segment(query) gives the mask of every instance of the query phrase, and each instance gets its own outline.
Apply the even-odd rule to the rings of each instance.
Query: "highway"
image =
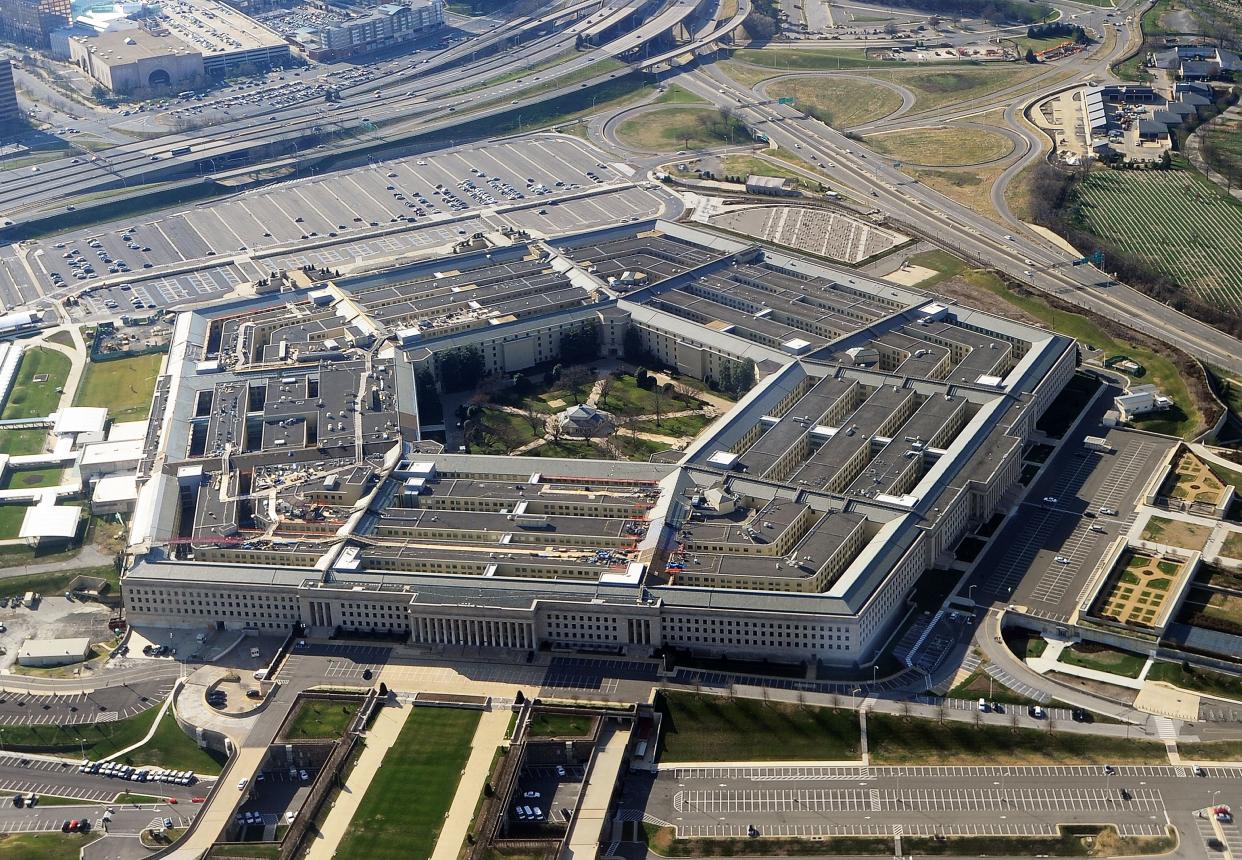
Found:
[[[119,182],[145,182],[185,175],[196,164],[207,164],[213,173],[218,167],[250,163],[257,152],[269,157],[304,154],[331,133],[360,134],[362,145],[380,143],[421,127],[430,132],[547,101],[574,87],[572,83],[522,97],[522,93],[539,83],[577,74],[604,61],[636,53],[685,21],[708,0],[673,0],[634,30],[597,49],[554,65],[541,74],[509,78],[515,71],[551,63],[572,49],[577,36],[614,12],[609,9],[582,18],[559,32],[530,41],[517,49],[452,68],[454,62],[504,40],[520,36],[561,20],[566,11],[553,12],[533,22],[519,22],[480,45],[466,43],[422,64],[411,76],[396,76],[341,89],[340,102],[296,105],[277,110],[266,117],[250,117],[216,125],[196,133],[174,134],[115,147],[88,158],[61,159],[41,165],[37,171],[22,169],[0,173],[0,214],[13,221],[59,208],[66,200]],[[613,70],[576,83],[582,89],[619,75]],[[343,147],[322,147],[320,154],[339,154]],[[380,86],[416,88],[403,92],[380,90]],[[489,99],[480,103],[477,92],[486,88]],[[571,8],[580,13],[594,4],[579,4]],[[641,5],[633,0],[621,8]]]
[[[1014,221],[1013,232],[908,178],[885,159],[856,141],[787,105],[755,104],[755,97],[715,68],[709,67],[681,73],[675,80],[704,99],[734,111],[754,127],[765,132],[773,143],[818,160],[831,179],[865,199],[869,195],[877,208],[887,216],[981,264],[999,270],[1017,280],[1178,347],[1195,356],[1237,372],[1242,372],[1242,342],[1107,277],[1090,266],[1072,267],[1072,255]],[[1120,52],[1122,45],[1106,56],[1095,58],[1088,74],[1094,75]],[[1042,98],[1038,93],[1023,100],[1023,105]],[[1033,148],[1023,163],[1041,154]]]

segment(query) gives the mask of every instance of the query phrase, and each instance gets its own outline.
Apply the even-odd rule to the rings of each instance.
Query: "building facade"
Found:
[[[71,0],[0,0],[0,36],[21,43],[39,47],[48,47],[52,31],[71,25]]]

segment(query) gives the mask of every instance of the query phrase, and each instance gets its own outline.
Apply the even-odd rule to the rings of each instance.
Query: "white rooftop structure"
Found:
[[[113,505],[136,502],[138,495],[137,479],[135,475],[110,475],[100,479],[95,483],[91,501],[94,506]]]
[[[85,659],[90,650],[90,638],[80,638],[46,639],[28,639],[20,646],[18,654],[18,663],[22,665],[52,665],[78,662]]]
[[[145,419],[140,421],[114,422],[109,429],[107,437],[108,442],[117,442],[137,439],[144,440],[147,434],[149,422]]]
[[[108,409],[100,407],[68,407],[57,412],[54,420],[53,433],[57,435],[64,435],[90,433],[102,433],[107,420]]]
[[[82,508],[78,506],[60,506],[55,504],[53,495],[47,494],[41,504],[28,507],[18,536],[28,542],[36,542],[49,539],[73,539],[77,534]]]

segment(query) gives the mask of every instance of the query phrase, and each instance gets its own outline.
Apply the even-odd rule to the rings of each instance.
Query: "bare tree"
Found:
[[[600,382],[600,394],[597,402],[602,408],[606,408],[606,404],[610,393],[616,382],[616,378],[615,374],[607,373]]]
[[[911,702],[907,699],[902,699],[900,708],[902,716],[908,718],[912,715],[912,707]]]
[[[936,713],[938,722],[943,723],[947,716],[947,706],[944,700],[940,699],[936,707]]]
[[[1009,708],[1009,719],[1011,727],[1016,731],[1019,727],[1020,719],[1019,714],[1016,708]]]
[[[533,434],[537,436],[543,436],[547,431],[547,417],[532,406],[528,405],[521,409],[523,417],[528,423]]]

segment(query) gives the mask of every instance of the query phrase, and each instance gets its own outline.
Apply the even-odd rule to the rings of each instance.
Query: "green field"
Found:
[[[691,107],[670,107],[646,112],[621,122],[616,129],[617,136],[622,142],[635,148],[657,152],[706,149],[728,144],[748,142],[752,137],[740,119],[726,119],[721,111],[709,108]]]
[[[921,68],[896,70],[886,77],[895,83],[910,89],[917,97],[910,114],[927,111],[953,103],[977,101],[1001,89],[1025,82],[1041,73],[1041,67],[1027,64],[1000,64],[982,68],[937,69],[931,70]]]
[[[55,486],[59,485],[65,469],[58,467],[37,469],[10,469],[0,485],[0,489],[28,489]]]
[[[965,722],[909,718],[872,712],[868,717],[868,742],[872,764],[1055,764],[1059,763],[1088,764],[1124,761],[1168,763],[1164,744],[1118,738],[1050,731],[1043,729],[1015,729],[1007,726],[981,725]]]
[[[867,135],[866,143],[878,152],[916,164],[937,167],[956,167],[982,164],[1003,158],[1013,151],[1013,141],[1002,135],[973,127],[948,127],[941,129],[924,129]]]
[[[370,860],[393,857],[421,860],[430,857],[449,807],[453,800],[479,718],[479,712],[436,708],[414,708],[363,798],[334,856],[339,860]]]
[[[81,849],[100,837],[99,833],[84,834],[46,833],[24,833],[22,834],[0,834],[0,854],[7,860],[79,860]]]
[[[524,416],[485,406],[480,409],[478,415],[464,423],[463,430],[471,453],[488,454],[506,454],[542,436],[542,426],[536,426]]]
[[[657,704],[664,716],[661,740],[661,760],[665,762],[687,761],[850,760],[858,758],[860,746],[860,727],[857,713],[851,710],[835,710],[827,708],[805,708],[786,703],[767,703],[752,699],[729,699],[715,696],[662,692]]]
[[[583,440],[569,439],[563,439],[558,442],[550,441],[524,452],[523,456],[550,458],[581,459],[613,459],[603,449]]]
[[[22,353],[20,365],[14,385],[0,418],[7,419],[39,417],[46,416],[58,407],[61,395],[56,389],[63,388],[71,366],[70,358],[60,353],[49,349],[35,347]],[[36,383],[35,377],[47,377]]]
[[[1181,688],[1200,693],[1238,700],[1242,700],[1242,676],[1228,674],[1170,662],[1156,661],[1147,675],[1148,680],[1165,682]]]
[[[18,537],[28,506],[26,505],[5,504],[0,506],[0,539],[10,539]]]
[[[153,766],[176,770],[190,770],[197,774],[219,775],[226,760],[223,755],[202,749],[178,725],[170,709],[163,717],[150,741],[143,746],[121,757],[122,762],[137,766]],[[158,705],[147,712],[153,714],[158,711]]]
[[[148,415],[157,375],[164,357],[160,352],[146,355],[108,361],[88,363],[74,400],[75,406],[107,407],[113,421],[129,421],[145,419]]]
[[[39,454],[44,452],[48,435],[48,428],[9,429],[0,431],[0,453],[16,456]]]
[[[537,713],[529,725],[529,735],[533,737],[578,737],[588,735],[592,729],[594,718],[588,715],[543,713]]]
[[[1146,656],[1094,644],[1079,643],[1066,648],[1061,652],[1060,661],[1075,666],[1114,674],[1129,678],[1138,678],[1147,660]]]
[[[653,455],[662,451],[669,450],[669,445],[638,437],[618,434],[609,437],[609,443],[620,451],[626,459],[634,461],[648,462]]]
[[[1235,312],[1242,310],[1242,205],[1224,195],[1220,189],[1187,171],[1126,171],[1096,170],[1082,182],[1076,194],[1077,216],[1083,228],[1148,261],[1151,265],[1196,292],[1208,302]]]
[[[913,255],[910,263],[935,270],[938,274],[919,284],[919,288],[927,288],[950,277],[961,277],[978,289],[991,293],[1055,331],[1071,336],[1084,343],[1093,345],[1110,354],[1125,353],[1148,369],[1143,382],[1152,382],[1163,392],[1167,393],[1179,404],[1186,404],[1179,415],[1143,424],[1145,429],[1186,437],[1194,435],[1201,423],[1201,414],[1192,401],[1188,390],[1177,367],[1167,358],[1141,346],[1108,336],[1088,318],[1082,315],[1049,307],[1042,299],[1013,291],[992,272],[971,268],[964,262],[943,251],[936,250]]]
[[[795,106],[830,126],[843,129],[880,119],[894,113],[903,104],[900,95],[894,90],[879,83],[850,77],[814,77],[776,82],[767,87],[767,95],[774,98],[789,97],[795,99]]]
[[[733,52],[731,60],[780,72],[791,71],[815,71],[891,67],[891,62],[868,58],[862,48],[810,49],[800,49],[767,47],[758,49],[740,49]]]
[[[286,730],[285,738],[292,740],[329,738],[334,739],[341,738],[358,711],[358,704],[350,702],[304,699],[299,705],[297,713]]]

